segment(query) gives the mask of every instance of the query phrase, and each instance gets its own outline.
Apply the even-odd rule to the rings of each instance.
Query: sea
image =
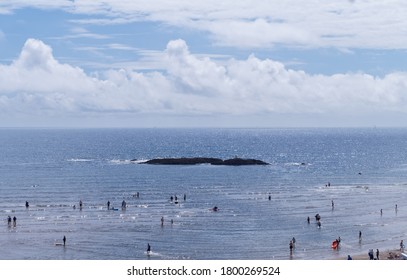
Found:
[[[384,253],[387,249],[397,249],[401,240],[407,240],[407,128],[365,128],[189,128],[113,129],[0,128],[0,260],[215,260],[310,260],[345,259],[347,255],[367,254],[370,248]],[[159,165],[142,164],[148,159],[168,157],[215,157],[225,159],[237,157],[259,159],[270,164],[265,166]],[[332,249],[331,243],[340,237],[341,241],[339,249]],[[289,244],[293,237],[296,241],[294,249],[290,253]],[[321,226],[316,225],[315,214],[321,215]],[[8,216],[16,219],[16,225],[8,224]],[[145,252],[149,243],[151,247],[150,255]],[[65,235],[66,245],[61,245]],[[107,201],[114,210],[107,208]],[[127,207],[122,209],[123,200]],[[216,206],[219,211],[211,211]]]

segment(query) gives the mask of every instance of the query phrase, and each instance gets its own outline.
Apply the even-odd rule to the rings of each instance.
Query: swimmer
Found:
[[[216,206],[211,209],[216,212],[217,210],[218,212],[218,207]]]

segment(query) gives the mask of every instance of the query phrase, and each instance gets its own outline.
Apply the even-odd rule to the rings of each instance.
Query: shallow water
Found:
[[[405,203],[407,196],[407,129],[94,129],[86,130],[64,129],[0,129],[0,207],[4,222],[0,229],[0,259],[278,259],[330,259],[353,254],[367,253],[369,249],[397,248],[401,238],[406,240],[407,210]],[[152,166],[139,163],[152,157],[204,156],[231,158],[235,156],[260,159],[269,162],[269,166]],[[331,242],[340,235],[342,241],[340,250],[331,250]],[[7,226],[8,215],[17,217],[17,227]],[[296,238],[296,247],[291,257],[288,244],[292,237]],[[317,212],[321,215],[322,228],[317,228],[314,217]],[[145,252],[147,243],[151,244],[153,253],[148,257]],[[54,246],[66,235],[67,246]],[[119,211],[107,211],[107,200]],[[170,196],[178,196],[179,204],[171,203]],[[123,199],[128,203],[126,210],[119,209]],[[219,207],[219,212],[209,211],[215,205]],[[83,210],[79,209],[79,200],[83,201]],[[362,230],[362,242],[358,238],[358,232]],[[25,208],[25,200],[30,202],[29,208]],[[137,192],[141,193],[139,198],[132,196]],[[332,210],[331,199],[336,204]],[[159,224],[164,216],[164,225]]]

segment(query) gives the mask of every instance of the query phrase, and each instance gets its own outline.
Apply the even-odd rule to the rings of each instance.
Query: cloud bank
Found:
[[[389,49],[406,49],[407,41],[405,34],[407,27],[405,16],[407,12],[407,2],[402,0],[377,1],[373,0],[332,0],[328,1],[312,0],[305,1],[295,0],[274,0],[270,1],[256,0],[249,0],[237,1],[231,0],[217,1],[213,0],[199,1],[174,0],[170,1],[159,0],[151,1],[125,1],[107,0],[103,1],[63,0],[33,0],[29,1],[13,0],[2,0],[0,4],[0,14],[12,13],[16,10],[28,7],[43,9],[58,9],[74,14],[88,16],[84,19],[76,19],[76,23],[89,24],[122,24],[134,22],[158,22],[168,26],[205,31],[214,39],[216,44],[242,48],[268,48],[278,45],[307,48],[332,47],[336,48]]]
[[[44,120],[51,118],[56,120],[76,116],[114,116],[119,119],[123,116],[132,116],[136,121],[138,116],[159,115],[165,118],[176,116],[192,117],[209,116],[215,119],[219,116],[241,117],[248,116],[260,116],[272,120],[275,115],[293,114],[299,117],[312,115],[326,118],[367,114],[379,117],[391,113],[407,114],[407,73],[403,72],[392,73],[380,78],[361,73],[348,73],[332,75],[311,75],[304,72],[289,69],[280,62],[268,59],[262,60],[252,55],[243,60],[231,59],[221,64],[207,57],[201,57],[190,53],[186,42],[180,39],[169,42],[163,53],[165,67],[164,71],[139,72],[122,69],[91,73],[86,73],[81,69],[68,64],[62,64],[53,56],[52,48],[40,40],[28,39],[24,45],[18,57],[10,64],[0,64],[0,110],[3,120],[20,119]],[[31,125],[41,125],[40,121]]]

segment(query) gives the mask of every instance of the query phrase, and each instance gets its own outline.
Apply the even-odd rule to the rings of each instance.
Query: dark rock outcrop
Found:
[[[195,157],[191,158],[187,158],[181,157],[183,158],[170,158],[152,159],[142,163],[144,164],[148,164],[171,165],[191,165],[200,164],[223,165],[238,166],[245,165],[268,165],[268,163],[260,160],[254,159],[250,159],[236,158],[224,160],[217,158]]]

